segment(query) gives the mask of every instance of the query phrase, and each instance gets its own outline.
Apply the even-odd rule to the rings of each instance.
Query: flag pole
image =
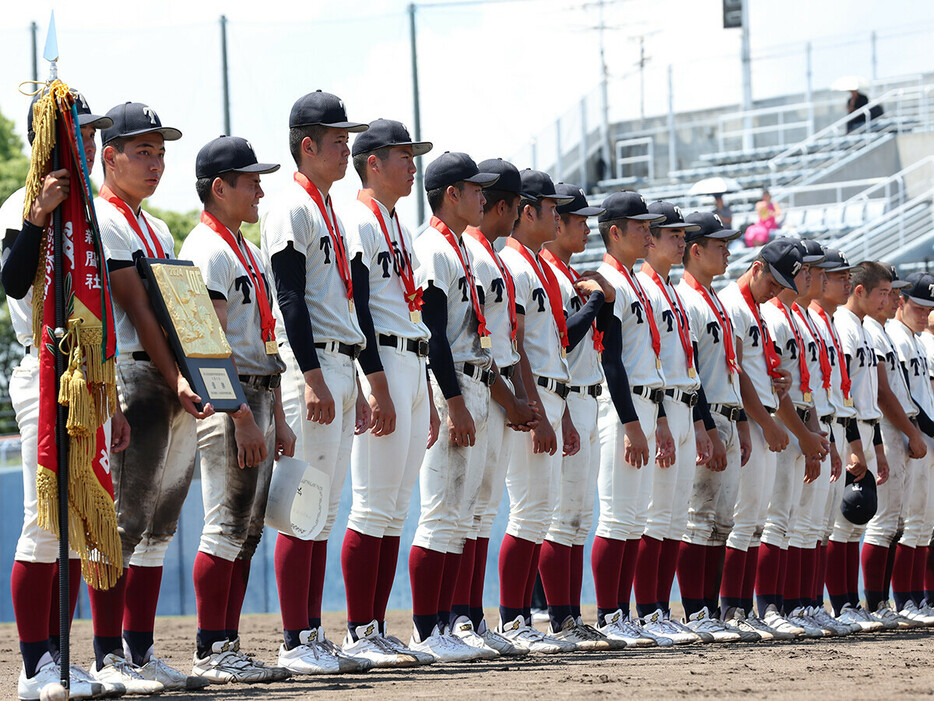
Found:
[[[57,484],[58,490],[59,554],[58,558],[59,580],[59,614],[60,656],[59,661],[61,685],[67,690],[70,686],[70,597],[69,538],[68,461],[69,443],[67,431],[67,407],[56,401],[56,422],[55,431],[58,477]],[[55,360],[56,397],[59,390],[60,381],[67,368],[67,359],[59,346],[65,334],[65,299],[63,274],[63,239],[62,210],[60,205],[53,211],[53,281],[55,300],[54,356]],[[51,18],[43,57],[50,62],[49,85],[57,79],[58,44],[53,10]],[[57,138],[52,153],[52,170],[61,169],[61,145]]]

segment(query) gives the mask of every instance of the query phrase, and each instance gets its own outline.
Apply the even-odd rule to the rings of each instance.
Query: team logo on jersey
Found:
[[[793,360],[797,360],[797,352],[798,348],[797,343],[795,339],[789,339],[786,344],[786,348],[789,353],[790,358]]]
[[[251,304],[251,298],[250,291],[252,286],[252,282],[247,274],[236,278],[235,281],[235,289],[241,293],[243,297],[242,304]]]
[[[546,295],[545,291],[541,288],[537,288],[532,292],[532,296],[538,303],[538,312],[541,313],[545,311],[545,305]]]
[[[749,335],[752,339],[752,347],[759,347],[760,329],[754,325],[749,327]]]
[[[643,312],[641,304],[637,301],[634,301],[631,305],[631,313],[637,316],[637,324],[643,324]]]
[[[491,281],[491,290],[495,296],[494,301],[497,303],[502,303],[504,298],[503,294],[505,290],[505,281],[501,278],[497,278]]]
[[[331,264],[330,250],[331,252],[331,242],[329,236],[322,236],[319,242],[319,249],[324,252],[325,260],[325,264]]]
[[[662,319],[667,325],[667,333],[672,333],[674,328],[674,316],[671,310],[667,309],[662,311]]]
[[[154,111],[148,106],[144,106],[142,111],[144,115],[148,118],[150,122],[153,126],[157,126],[158,124]]]
[[[713,343],[720,343],[720,327],[719,323],[714,321],[715,322],[709,322],[706,327],[707,332],[713,337]]]

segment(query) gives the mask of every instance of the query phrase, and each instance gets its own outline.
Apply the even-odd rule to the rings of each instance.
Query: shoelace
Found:
[[[142,676],[133,668],[127,660],[120,658],[120,659],[112,663],[112,665],[118,672],[135,680],[143,680]]]

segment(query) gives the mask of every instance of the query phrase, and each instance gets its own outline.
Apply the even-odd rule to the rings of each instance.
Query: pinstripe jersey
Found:
[[[845,400],[842,387],[843,381],[841,362],[845,362],[845,359],[840,358],[837,352],[837,345],[842,349],[842,344],[831,319],[831,315],[827,315],[828,321],[831,321],[829,328],[815,309],[811,306],[808,310],[810,319],[814,322],[814,326],[823,339],[827,349],[832,371],[830,400],[837,417],[851,418],[856,416],[855,406],[847,406]]]
[[[863,326],[872,341],[878,363],[885,365],[888,382],[900,405],[908,416],[916,416],[918,412],[917,407],[912,400],[906,376],[906,370],[885,328],[876,320],[868,316],[863,319]]]
[[[24,346],[31,345],[33,341],[32,326],[32,311],[33,290],[31,285],[24,299],[18,300],[8,296],[6,300],[14,333],[18,342]],[[8,197],[0,208],[0,237],[5,239],[9,230],[18,232],[22,229],[23,221],[23,209],[25,197],[25,188],[21,188]],[[0,268],[5,262],[5,255],[0,260]]]
[[[305,258],[305,297],[315,342],[336,341],[351,345],[365,345],[365,339],[357,320],[349,305],[345,285],[340,274],[328,229],[319,209],[307,192],[297,182],[292,182],[268,203],[260,218],[262,250],[268,261],[290,245]],[[335,217],[338,227],[338,234],[344,237],[344,229],[339,217]],[[329,198],[326,203],[330,217],[334,214]]]
[[[747,304],[737,283],[733,281],[721,291],[719,296],[730,317],[737,340],[737,347],[742,347],[742,369],[751,381],[759,399],[763,406],[773,410],[778,407],[778,400],[773,390],[771,379],[768,373],[761,334],[758,324]],[[766,305],[759,305],[760,310]]]
[[[831,392],[830,388],[825,389],[823,373],[821,366],[821,349],[822,337],[814,335],[819,333],[816,325],[810,317],[806,310],[801,309],[806,319],[804,322],[794,309],[793,316],[802,332],[803,338],[808,342],[807,363],[810,374],[810,385],[816,413],[819,418],[834,414],[835,410],[831,400]],[[833,382],[832,371],[830,381]]]
[[[604,379],[602,365],[599,356],[594,347],[593,332],[593,325],[591,324],[585,335],[575,347],[567,354],[567,360],[571,385],[586,386],[602,383]],[[579,312],[584,306],[585,302],[581,300],[571,282],[564,273],[546,260],[545,264],[551,267],[561,289],[562,297],[565,302],[565,317],[570,317]]]
[[[640,270],[636,275],[651,303],[660,335],[661,345],[661,352],[660,356],[664,371],[665,387],[695,392],[700,388],[701,382],[696,370],[693,378],[688,375],[687,359],[679,332],[678,320],[679,316],[688,323],[688,331],[690,342],[697,341],[685,311],[678,307],[678,299],[670,283],[660,277],[671,304],[666,299],[661,289],[651,277]]]
[[[927,354],[928,360],[928,371],[932,381],[934,381],[934,334],[925,331],[917,335],[917,336],[921,344],[924,348]]]
[[[250,273],[223,239],[203,223],[199,223],[187,236],[179,253],[179,259],[192,261],[199,269],[212,299],[224,299],[227,303],[226,336],[233,352],[233,357],[238,373],[253,375],[269,375],[281,373],[286,367],[277,354],[267,355],[262,335],[259,306]],[[254,272],[261,276],[265,282],[267,298],[272,306],[270,278],[266,273],[267,265],[259,249],[238,233],[235,237],[249,266],[251,258],[245,254],[248,248],[259,270]]]
[[[931,386],[928,370],[927,353],[917,336],[902,322],[896,319],[891,319],[885,324],[885,329],[895,348],[901,363],[905,370],[911,396],[921,409],[930,417],[934,416],[934,393]]]
[[[363,263],[369,271],[369,307],[376,333],[395,335],[407,339],[429,339],[430,333],[423,321],[412,322],[397,261],[414,271],[418,266],[410,231],[400,223],[396,209],[391,214],[382,203],[374,199],[382,214],[394,251],[390,249],[379,222],[371,210],[362,202],[355,200],[348,208],[346,235],[349,260],[361,253]]]
[[[101,197],[97,197],[94,202],[105,256],[109,262],[135,264],[137,259],[148,255],[140,238],[120,211]],[[143,351],[143,347],[139,339],[135,328],[124,310],[114,300],[115,325],[119,352],[125,354]],[[150,237],[148,223],[169,260],[174,258],[174,240],[166,224],[162,221],[140,210],[137,219],[144,236]]]
[[[781,360],[781,368],[791,374],[791,385],[787,394],[796,407],[812,407],[815,388],[820,389],[820,372],[815,376],[810,376],[808,385],[811,399],[807,399],[803,393],[798,343],[796,337],[800,338],[804,346],[806,365],[808,356],[817,359],[817,345],[805,328],[801,328],[799,321],[791,314],[791,310],[782,303],[792,320],[790,324],[781,310],[770,301],[760,306],[763,322],[767,324],[775,346]]]
[[[499,369],[513,365],[519,361],[519,354],[513,347],[511,339],[511,323],[508,305],[508,296],[506,283],[497,264],[482,244],[475,239],[466,232],[461,238],[472,259],[478,285],[483,289],[484,315],[491,335],[493,360]]]
[[[878,406],[878,380],[876,355],[871,342],[860,320],[853,312],[841,306],[834,312],[833,323],[840,339],[844,353],[851,358],[848,366],[851,383],[851,397],[855,404],[857,418],[864,421],[877,420],[883,416]]]

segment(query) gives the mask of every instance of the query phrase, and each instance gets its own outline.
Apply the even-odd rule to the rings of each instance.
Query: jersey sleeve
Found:
[[[359,255],[362,263],[369,270],[373,270],[373,264],[377,262],[378,248],[378,242],[377,235],[382,236],[377,223],[370,217],[366,216],[361,212],[354,212],[354,216],[348,218],[349,224],[346,229],[346,242],[348,259],[352,260]]]
[[[274,206],[266,213],[261,222],[261,228],[264,250],[269,258],[284,250],[291,244],[293,248],[303,256],[307,256],[309,248],[314,239],[314,225],[309,216],[306,208],[297,205],[287,206]]]
[[[446,297],[457,291],[458,281],[461,276],[462,271],[456,270],[454,266],[455,261],[439,250],[427,250],[419,246],[421,264],[416,272],[416,281],[419,287],[424,289],[430,286],[437,287]]]
[[[104,254],[107,260],[122,263],[132,264],[134,260],[134,255],[140,248],[140,241],[132,241],[126,234],[126,228],[119,225],[113,216],[100,216],[98,220],[102,245],[104,250]],[[112,208],[110,204],[105,204],[107,208]]]
[[[235,281],[237,277],[237,267],[232,255],[227,253],[218,246],[204,246],[203,241],[196,245],[183,245],[179,255],[185,260],[191,260],[199,269],[206,286],[212,298],[221,297],[227,301],[235,290]]]

